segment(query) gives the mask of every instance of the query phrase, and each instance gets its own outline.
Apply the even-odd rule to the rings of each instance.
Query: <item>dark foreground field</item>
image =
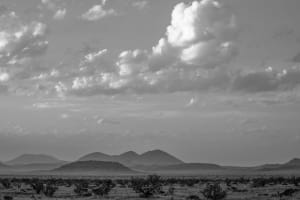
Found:
[[[273,176],[265,177],[189,177],[182,178],[168,177],[162,177],[154,175],[150,175],[146,177],[128,177],[108,179],[109,178],[74,178],[70,177],[66,178],[48,177],[0,177],[0,198],[4,200],[55,199],[135,199],[166,199],[170,200],[189,199],[209,199],[213,200],[230,199],[257,199],[261,200],[274,199],[300,199],[300,177],[278,177]]]

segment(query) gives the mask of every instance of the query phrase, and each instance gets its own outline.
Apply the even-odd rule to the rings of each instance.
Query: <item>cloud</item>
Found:
[[[265,72],[254,72],[252,73],[244,74],[236,77],[233,83],[233,89],[236,90],[246,91],[251,92],[255,92],[270,91],[275,90],[278,86],[278,82],[276,77],[273,73]]]
[[[300,82],[300,68],[295,68],[279,70],[275,70],[270,67],[263,71],[259,71],[247,73],[237,74],[234,78],[232,86],[233,90],[243,91],[248,92],[256,92],[277,91],[281,90],[283,91],[287,90],[291,90],[299,86]]]
[[[22,66],[24,70],[11,70],[6,67],[1,71],[0,78],[3,82],[12,82],[17,79],[22,80],[26,78],[27,82],[13,85],[14,90],[33,90],[32,93],[37,92],[48,94],[55,94],[63,98],[68,95],[87,96],[103,94],[110,95],[129,93],[135,94],[156,93],[168,93],[184,91],[202,91],[215,90],[252,93],[273,91],[294,90],[300,83],[300,68],[283,68],[276,70],[271,67],[261,70],[255,69],[251,71],[247,68],[234,69],[229,65],[239,53],[237,40],[240,32],[235,14],[228,5],[216,0],[202,0],[189,3],[180,3],[175,6],[172,12],[170,25],[166,27],[165,33],[154,46],[147,49],[141,49],[125,50],[117,54],[105,48],[87,48],[73,56],[69,61],[64,61],[58,66],[45,67],[38,63],[34,65],[26,59],[44,54],[48,44],[46,39],[47,27],[44,23],[34,21],[29,23],[24,23],[12,12],[5,12],[4,16],[11,21],[6,21],[5,28],[0,33],[0,59],[2,63]],[[94,21],[117,14],[115,10],[106,8],[107,2],[103,0],[102,4],[95,5],[82,15],[82,19]],[[198,99],[191,99],[187,106],[195,104]],[[131,1],[141,3],[142,1]]]
[[[93,7],[89,9],[86,13],[82,14],[82,19],[90,21],[96,21],[104,18],[110,16],[116,16],[117,14],[117,12],[113,9],[104,9],[103,5],[94,5]]]
[[[192,97],[189,101],[185,106],[186,107],[191,107],[198,103],[199,100],[195,97]]]
[[[0,36],[0,61],[5,64],[10,63],[14,63],[18,60],[28,57],[30,58],[44,54],[47,49],[48,45],[48,41],[46,39],[47,30],[47,26],[42,23],[37,21],[33,21],[29,23],[24,23],[15,13],[11,11],[5,15],[0,18],[1,27]]]
[[[66,6],[66,2],[62,0],[41,0],[42,6],[40,6],[41,9],[45,9],[46,11],[50,11],[51,14],[54,20],[61,20],[65,18],[67,12],[66,8],[63,8]]]
[[[32,78],[35,73],[40,73],[43,69],[42,65],[37,62],[37,58],[43,56],[47,51],[49,43],[47,39],[48,31],[47,25],[41,22],[37,21],[24,20],[13,11],[7,8],[0,16],[0,66],[1,82],[7,82],[6,87],[10,92],[17,93],[23,90],[25,90],[30,93],[34,93],[29,89],[36,87],[30,82],[23,82],[23,80]]]
[[[60,115],[60,118],[63,119],[67,119],[71,117],[69,114],[64,113]]]
[[[53,18],[57,20],[61,20],[65,18],[67,11],[65,8],[63,9],[61,9],[57,10],[53,17]]]
[[[149,50],[136,49],[122,51],[117,58],[108,59],[109,51],[105,49],[97,51],[88,52],[80,62],[80,68],[78,72],[73,72],[74,76],[71,83],[66,84],[66,93],[80,95],[113,94],[130,92],[131,93],[152,93],[201,90],[213,87],[228,82],[228,73],[221,70],[239,53],[235,43],[238,35],[238,30],[234,14],[228,7],[214,0],[206,0],[201,2],[195,1],[190,4],[181,3],[175,6],[172,15],[171,23],[166,29],[165,37],[161,38],[155,46]],[[108,15],[102,5],[96,5],[87,12],[82,17],[88,20],[97,20]],[[112,11],[110,13],[116,13]]]
[[[0,72],[0,83],[3,82],[7,82],[10,78],[9,74],[6,72],[1,72],[1,69]]]
[[[148,5],[148,1],[144,0],[139,0],[132,3],[133,8],[134,7],[138,9],[138,10],[142,10],[146,8]]]
[[[237,48],[235,44],[235,40],[238,35],[238,30],[235,17],[229,8],[214,0],[204,0],[199,2],[195,1],[190,4],[181,3],[175,6],[172,15],[171,25],[167,27],[166,38],[162,38],[156,47],[154,47],[154,54],[167,55],[176,57],[181,62],[189,66],[200,68],[212,68],[219,67],[232,60],[233,57],[237,55]]]

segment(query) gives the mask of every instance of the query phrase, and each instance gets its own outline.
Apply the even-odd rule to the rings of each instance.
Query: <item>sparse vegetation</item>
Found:
[[[155,175],[150,175],[146,177],[121,178],[117,179],[85,178],[86,179],[56,178],[0,178],[0,200],[10,200],[17,199],[19,200],[53,198],[62,199],[75,197],[79,199],[84,198],[93,198],[110,199],[114,200],[123,198],[128,199],[139,199],[137,195],[141,198],[149,198],[173,200],[177,199],[194,200],[204,199],[213,200],[221,200],[226,198],[231,199],[234,195],[234,199],[272,200],[285,199],[283,200],[295,199],[299,199],[300,195],[300,189],[298,185],[299,181],[299,177],[258,177],[214,178],[190,178],[162,177]]]

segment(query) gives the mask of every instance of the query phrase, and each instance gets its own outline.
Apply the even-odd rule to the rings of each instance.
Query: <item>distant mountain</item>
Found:
[[[116,162],[100,161],[76,161],[78,162],[74,162],[67,164],[66,164],[56,169],[52,170],[53,172],[62,173],[67,173],[65,174],[72,173],[79,173],[80,175],[87,174],[132,174],[136,173],[136,172],[125,166],[121,164]]]
[[[166,165],[170,165],[183,164],[184,162],[169,154],[163,151],[159,150],[152,150],[154,151],[149,151],[144,153],[139,156],[138,161],[136,164],[151,165],[158,165],[156,166],[162,165],[160,166]]]
[[[300,170],[300,160],[299,158],[295,158],[285,163],[281,164],[269,164],[263,165],[258,167],[258,170],[265,171],[275,171],[292,170]]]
[[[20,165],[12,165],[10,168],[11,170],[21,172],[37,171],[46,170],[52,170],[57,168],[67,163],[68,162],[61,162],[59,163],[41,163]]]
[[[146,166],[153,165],[158,166],[163,165],[161,166],[170,165],[183,164],[183,161],[182,161],[171,155],[163,151],[159,150],[152,150],[154,151],[149,151],[144,153],[140,155],[135,152],[131,151],[118,155],[109,155],[98,152],[89,154],[84,156],[78,159],[80,160],[77,161],[105,161],[118,162],[123,164],[127,166],[146,165]]]
[[[300,168],[300,158],[295,158],[291,160],[284,164],[284,165],[293,166],[299,166]]]
[[[146,171],[151,172],[168,172],[177,173],[194,172],[206,170],[225,170],[227,169],[215,164],[203,163],[184,163],[182,164],[171,165],[159,166],[148,166],[142,165],[144,166],[135,166],[135,168],[134,169]]]
[[[64,162],[52,156],[40,154],[24,154],[20,156],[19,156],[14,159],[7,162],[4,164],[13,165],[20,165],[37,164],[47,164],[60,163]]]
[[[0,163],[0,170],[4,169],[8,169],[10,167],[6,165],[1,162]]]
[[[78,161],[113,161],[114,159],[113,160],[112,156],[99,152],[93,152],[95,153],[91,153],[86,155],[79,158]]]
[[[131,151],[127,151],[129,152],[126,152],[122,154],[121,154],[118,156],[114,156],[118,162],[119,161],[121,163],[128,165],[132,165],[135,161],[136,160],[139,158],[139,154],[135,153],[137,152]]]

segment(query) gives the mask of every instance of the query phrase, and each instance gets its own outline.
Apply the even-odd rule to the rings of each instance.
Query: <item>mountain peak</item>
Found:
[[[149,153],[150,155],[150,153],[153,154],[168,154],[168,153],[163,151],[159,149],[155,149],[155,150],[148,151],[143,154]]]
[[[287,165],[300,165],[300,158],[294,158],[292,159],[285,164]]]
[[[141,160],[143,164],[148,165],[167,165],[180,164],[184,163],[184,162],[173,156],[168,153],[158,149],[150,151],[143,153],[140,157],[140,162]]]
[[[119,155],[139,155],[134,151],[129,151],[125,152]]]
[[[105,154],[101,152],[92,152],[94,153],[90,153],[79,158],[78,161],[111,161],[110,155]]]

